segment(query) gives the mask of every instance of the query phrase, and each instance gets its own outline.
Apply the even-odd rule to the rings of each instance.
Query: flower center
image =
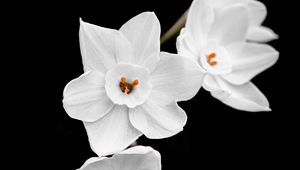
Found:
[[[126,82],[126,77],[121,77],[119,85],[121,91],[126,94],[130,94],[132,90],[133,90],[135,86],[137,86],[139,82],[137,81],[139,80],[135,80],[131,83]]]
[[[114,66],[106,72],[105,79],[105,89],[108,96],[114,104],[125,105],[130,108],[133,108],[144,103],[148,98],[152,90],[152,85],[150,79],[150,74],[149,70],[141,66],[131,64],[123,63],[119,63]]]
[[[222,75],[229,74],[232,70],[232,66],[230,54],[228,53],[226,48],[217,44],[216,42],[212,41],[207,43],[207,46],[203,47],[203,49],[201,49],[199,56],[199,61],[201,66],[209,73],[213,75]]]
[[[217,65],[217,61],[212,61],[215,57],[216,59],[216,53],[212,53],[208,55],[207,58],[207,62],[210,66],[214,67],[213,66]]]

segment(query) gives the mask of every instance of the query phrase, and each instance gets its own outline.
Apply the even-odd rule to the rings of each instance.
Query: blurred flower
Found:
[[[150,12],[146,12],[138,15],[127,22],[118,30],[108,29],[80,21],[80,43],[85,73],[78,78],[71,81],[64,89],[64,95],[63,104],[66,111],[70,117],[83,121],[88,134],[91,147],[99,156],[112,154],[120,151],[124,149],[143,134],[149,138],[156,139],[169,137],[174,135],[183,130],[187,118],[185,112],[177,105],[176,101],[188,100],[194,96],[201,86],[203,77],[200,73],[200,67],[193,61],[177,55],[163,52],[160,52],[160,24],[155,14]]]
[[[87,160],[84,164],[79,170],[161,170],[161,158],[159,152],[156,151],[150,147],[137,146],[128,149],[112,156],[111,158],[103,157],[94,157]]]
[[[247,41],[248,30],[252,27],[249,13],[251,14],[243,4],[238,4],[223,8],[213,8],[208,0],[195,0],[192,4],[187,17],[186,27],[182,30],[180,35],[177,40],[177,48],[179,54],[190,58],[199,63],[205,75],[203,86],[206,90],[210,91],[213,96],[228,105],[239,110],[252,111],[270,111],[268,99],[249,81],[255,76],[271,66],[277,61],[279,53],[275,49],[268,45],[264,44],[252,43]]]
[[[230,8],[237,5],[242,5],[246,8],[247,8],[249,16],[249,28],[246,37],[248,40],[260,42],[264,42],[276,39],[278,38],[278,35],[276,34],[270,29],[266,27],[262,26],[262,24],[265,19],[267,15],[267,10],[265,5],[261,2],[254,0],[211,0],[211,3],[214,9],[217,11],[223,10],[227,8]]]

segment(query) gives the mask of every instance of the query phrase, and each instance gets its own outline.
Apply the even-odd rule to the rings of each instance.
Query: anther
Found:
[[[123,93],[127,94],[131,93],[131,92],[135,86],[137,86],[139,82],[137,81],[139,80],[134,80],[131,85],[131,83],[127,83],[126,80],[126,79],[125,77],[121,77],[119,85],[120,89]]]
[[[212,59],[216,57],[216,53],[212,53],[208,55],[207,60],[208,64],[212,65],[210,66],[214,66],[218,63],[216,61],[212,61]]]
[[[121,83],[125,83],[126,82],[126,78],[125,77],[121,77],[120,81]]]
[[[139,81],[138,83],[138,80],[134,80],[132,84],[134,86],[138,85]]]

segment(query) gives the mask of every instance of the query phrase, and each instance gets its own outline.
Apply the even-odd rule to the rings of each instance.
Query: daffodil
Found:
[[[273,40],[278,38],[278,35],[271,30],[271,29],[261,25],[264,21],[267,15],[267,11],[266,7],[262,2],[255,0],[210,0],[211,2],[212,7],[217,11],[227,9],[225,8],[230,8],[237,5],[242,5],[248,10],[249,18],[249,27],[247,33],[246,38],[251,41],[261,42],[265,42]]]
[[[116,154],[109,158],[107,157],[93,157],[87,160],[84,164],[79,170],[161,170],[161,158],[159,152],[158,152],[150,147],[138,146],[136,146]]]
[[[160,24],[155,14],[151,12],[146,12],[138,15],[127,22],[118,30],[111,29],[100,27],[80,20],[80,44],[83,63],[85,73],[84,74],[68,83],[64,90],[63,106],[70,117],[83,121],[88,135],[91,148],[100,156],[112,154],[120,151],[124,149],[143,134],[148,138],[155,139],[170,137],[182,131],[187,119],[185,112],[178,106],[176,102],[190,99],[196,94],[202,84],[203,76],[199,66],[190,59],[174,54],[164,52],[160,52]]]
[[[214,8],[210,0],[194,0],[188,13],[186,25],[177,40],[177,48],[179,54],[190,58],[197,62],[205,73],[205,77],[203,83],[203,87],[207,90],[211,92],[212,96],[218,99],[224,103],[236,109],[248,111],[270,111],[268,100],[250,80],[258,74],[271,66],[277,61],[279,53],[269,45],[256,43],[247,41],[248,31],[252,28],[251,21],[254,17],[244,4],[237,4],[224,8]]]

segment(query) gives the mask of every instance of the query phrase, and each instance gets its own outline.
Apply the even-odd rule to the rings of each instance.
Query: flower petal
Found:
[[[214,77],[214,75],[210,74],[206,74],[203,80],[203,88],[206,90],[211,92],[214,91],[214,92],[220,90],[220,88],[217,83]]]
[[[220,9],[216,11],[216,15],[214,23],[209,34],[209,38],[210,40],[214,40],[220,44],[221,45],[227,45],[234,42],[244,41],[245,39],[249,24],[249,18],[247,8],[242,5],[236,5],[231,7]]]
[[[233,108],[240,110],[252,112],[265,111],[270,111],[269,104],[267,99],[262,93],[253,83],[249,82],[242,85],[233,85],[221,79],[222,78],[215,77],[215,81],[221,89],[215,91],[211,91],[212,96],[213,96],[218,99],[225,104]]]
[[[151,72],[155,67],[159,60],[160,42],[160,24],[156,16],[153,12],[145,12],[136,16],[123,25],[119,30],[125,35],[132,45],[133,49],[133,55],[131,61],[132,64],[136,64],[141,65],[147,67]]]
[[[103,74],[95,71],[89,71],[77,78],[68,83],[65,88],[63,93],[64,97],[63,101],[63,105],[66,111],[70,117],[84,121],[92,122],[97,120],[105,115],[113,107],[113,103],[111,101],[107,96],[105,91],[104,84],[105,79]]]
[[[190,58],[195,61],[197,62],[199,60],[198,55],[201,53],[199,52],[200,46],[199,46],[198,50],[194,45],[193,40],[193,39],[190,38],[193,36],[189,36],[186,31],[185,28],[182,28],[180,32],[180,34],[177,38],[176,45],[177,51],[179,55]]]
[[[254,0],[211,0],[212,6],[218,10],[221,8],[225,8],[236,5],[243,5],[248,9],[249,13],[250,21],[250,25],[254,25],[256,26],[261,25],[265,18],[266,18],[267,12],[265,5],[261,2]]]
[[[143,134],[132,126],[129,120],[128,111],[127,106],[115,105],[113,109],[105,116],[95,122],[90,123],[84,122],[85,127],[88,135],[89,136],[89,140],[91,147],[95,153],[99,156],[101,156],[113,154],[122,150],[129,146],[132,143],[139,137]]]
[[[174,99],[178,101],[187,100],[191,99],[197,93],[201,86],[203,77],[204,76],[203,72],[198,64],[194,61],[189,58],[173,54],[162,52],[160,55],[161,57],[160,61],[151,76],[152,89],[155,90],[161,91],[167,94],[167,95],[171,95]]]
[[[258,26],[262,24],[265,19],[267,15],[267,10],[265,5],[261,2],[254,0],[250,0],[246,2],[248,3],[246,4],[249,11],[250,22],[250,26]]]
[[[79,170],[100,170],[98,169],[112,170],[109,163],[109,158],[105,157],[94,157],[90,158],[83,164]]]
[[[119,31],[111,29],[101,27],[91,24],[85,22],[80,19],[80,31],[79,35],[80,39],[80,45],[83,62],[85,71],[93,69],[93,70],[97,70],[103,73],[108,69],[115,65],[119,60],[123,61],[126,57],[131,56],[131,48],[130,44],[126,38],[126,37],[122,35]]]
[[[118,160],[117,164],[116,169],[125,170],[138,170],[136,169],[145,170],[161,170],[161,158],[159,152],[156,151],[150,147],[139,146],[135,146],[119,153],[119,154],[114,155],[114,159]]]
[[[103,157],[99,158],[92,158],[88,159],[80,169],[81,170],[135,170],[139,169],[150,170],[161,170],[161,158],[159,152],[156,151],[150,147],[138,146],[136,146],[121,152],[114,155],[110,158]]]
[[[209,0],[194,0],[189,10],[186,23],[186,30],[192,41],[191,43],[200,48],[204,46],[206,44],[206,40],[207,34],[213,22],[214,18],[214,14],[213,10],[208,1]]]
[[[161,92],[156,91],[152,91],[152,93],[147,101],[142,105],[132,109],[131,108],[129,112],[129,116],[131,123],[147,137],[153,139],[167,138],[176,134],[183,130],[183,127],[186,123],[187,117],[185,113],[176,103],[170,96],[168,96]]]
[[[223,78],[234,84],[241,84],[245,83],[249,81],[255,76],[270,67],[275,64],[278,59],[279,54],[275,49],[270,46],[265,44],[247,43],[236,43],[238,44],[233,44],[231,45],[227,48],[232,58],[232,73],[223,76]]]
[[[269,28],[261,26],[257,27],[250,27],[250,28],[247,34],[247,39],[251,41],[260,42],[266,42],[271,41],[277,39],[278,39],[279,36],[273,31]]]

